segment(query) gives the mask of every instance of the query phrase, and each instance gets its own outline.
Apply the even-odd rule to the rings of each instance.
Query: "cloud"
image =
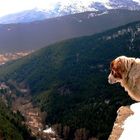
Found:
[[[0,0],[0,16],[2,16],[10,13],[14,13],[25,10],[31,9],[36,6],[36,0]]]

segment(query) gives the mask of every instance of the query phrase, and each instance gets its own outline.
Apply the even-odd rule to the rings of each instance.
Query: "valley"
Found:
[[[53,140],[59,140],[59,138],[58,136],[52,128],[47,125],[46,125],[45,121],[47,113],[45,112],[41,112],[40,108],[35,105],[33,105],[32,101],[32,97],[30,96],[29,89],[21,88],[21,85],[19,85],[14,81],[10,81],[6,84],[8,84],[8,87],[4,82],[0,84],[0,96],[4,102],[6,106],[10,106],[12,109],[13,113],[20,113],[24,119],[22,122],[22,124],[26,125],[28,129],[31,133],[31,135],[37,139],[46,140],[46,139],[49,140],[55,139]],[[17,92],[20,92],[20,95],[17,95]]]
[[[23,57],[28,55],[34,51],[22,51],[20,52],[10,53],[6,53],[0,54],[0,65],[2,65],[10,61],[12,61]]]

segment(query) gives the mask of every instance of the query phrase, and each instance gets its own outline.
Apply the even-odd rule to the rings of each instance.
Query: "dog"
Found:
[[[136,101],[140,101],[140,59],[138,58],[127,57],[125,56],[120,56],[113,60],[110,65],[110,71],[111,71],[108,77],[108,81],[110,84],[119,83],[120,83],[121,86],[124,87],[125,91],[127,91],[129,96],[134,100]]]

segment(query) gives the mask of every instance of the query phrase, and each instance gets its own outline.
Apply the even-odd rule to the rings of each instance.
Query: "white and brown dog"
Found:
[[[123,56],[119,56],[121,57],[118,57],[114,60],[111,62],[110,67],[111,72],[108,77],[108,80],[110,84],[118,83],[118,82],[120,83],[122,87],[124,87],[126,91],[127,91],[129,96],[134,100],[136,101],[140,101],[140,59],[136,58],[129,57]]]

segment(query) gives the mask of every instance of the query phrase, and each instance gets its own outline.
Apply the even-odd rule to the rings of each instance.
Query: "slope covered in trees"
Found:
[[[33,99],[34,103],[38,104],[43,110],[47,111],[47,115],[46,122],[51,125],[53,125],[58,132],[61,137],[67,139],[75,139],[77,140],[88,139],[92,137],[96,137],[103,140],[107,139],[111,131],[116,115],[116,110],[122,105],[126,105],[132,102],[131,100],[120,86],[116,85],[110,86],[107,79],[109,72],[109,65],[111,60],[120,55],[125,55],[135,57],[140,57],[140,22],[135,22],[109,31],[91,36],[84,37],[68,40],[49,46],[38,51],[28,56],[18,60],[8,63],[1,67],[0,75],[0,79],[4,81],[14,80],[18,83],[24,82],[30,89]]]
[[[26,126],[21,123],[23,120],[23,118],[19,112],[15,113],[13,113],[9,107],[5,106],[5,105],[2,100],[1,98],[0,100],[0,139],[3,140],[24,140],[33,139],[30,136],[30,135],[26,127]]]

